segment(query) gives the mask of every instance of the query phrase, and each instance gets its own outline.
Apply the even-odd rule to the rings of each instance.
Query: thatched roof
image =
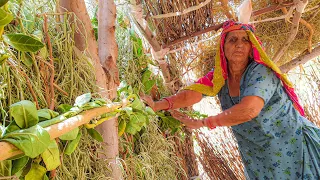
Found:
[[[195,58],[193,62],[200,62],[202,63],[193,65],[198,71],[196,72],[207,71],[208,67],[213,67],[203,62],[211,63],[213,57],[216,31],[223,22],[229,19],[236,19],[236,9],[242,1],[236,0],[229,1],[225,0],[195,0],[191,1],[185,0],[172,0],[164,1],[146,0],[136,3],[142,5],[143,9],[143,16],[148,23],[150,29],[155,33],[157,41],[162,48],[168,47],[172,50],[178,49],[177,54],[171,54],[170,62],[175,62],[183,67],[187,65],[180,64],[186,61],[190,55],[202,58]],[[297,17],[297,8],[299,0],[289,0],[289,1],[275,0],[265,1],[261,0],[255,0],[252,2],[253,10],[251,22],[256,22],[257,35],[262,41],[269,56],[274,59],[280,65],[285,63],[296,57],[306,53],[319,45],[320,39],[320,0],[310,0],[302,13],[301,18]],[[295,24],[299,24],[297,35],[295,36],[294,29],[292,29]],[[290,44],[290,34],[293,41]],[[287,19],[284,18],[287,13]],[[283,54],[278,52],[282,50]],[[290,9],[294,10],[290,13]]]

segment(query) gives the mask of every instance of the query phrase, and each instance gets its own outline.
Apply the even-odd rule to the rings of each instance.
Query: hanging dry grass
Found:
[[[238,150],[237,145],[233,136],[230,128],[225,128],[223,130],[219,128],[219,133],[215,133],[215,131],[210,131],[210,136],[202,132],[198,131],[195,133],[197,142],[199,146],[199,154],[198,159],[203,169],[205,176],[210,179],[232,180],[237,179],[245,179],[242,161]]]
[[[122,138],[120,140],[122,152],[126,152],[123,157],[124,177],[125,179],[134,180],[139,179],[143,180],[143,179],[147,180],[151,179],[155,180],[170,179],[181,179],[182,177],[186,177],[186,174],[181,166],[181,159],[176,155],[175,150],[175,146],[174,137],[170,136],[164,137],[161,132],[155,120],[150,118],[150,123],[145,130],[145,132],[140,136],[136,136],[132,139],[128,141],[128,139]]]

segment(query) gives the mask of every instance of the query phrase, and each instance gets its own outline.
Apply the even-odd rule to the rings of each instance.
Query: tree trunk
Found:
[[[116,66],[117,52],[117,45],[115,39],[115,28],[116,8],[113,0],[109,0],[99,1],[99,29],[98,33],[99,44],[96,42],[92,25],[83,0],[61,0],[60,5],[68,11],[73,12],[83,22],[78,24],[80,31],[75,34],[75,41],[76,47],[90,56],[93,60],[95,70],[96,82],[99,88],[99,94],[104,98],[112,99],[116,97],[116,90],[119,83],[118,70]],[[96,128],[101,133],[104,140],[105,147],[102,154],[101,158],[105,158],[110,166],[112,172],[111,176],[115,179],[121,179],[121,172],[117,164],[116,160],[118,156],[118,136],[117,119],[113,119],[103,123]],[[98,46],[99,48],[99,54],[98,51]]]
[[[117,94],[117,88],[119,84],[119,76],[118,69],[116,65],[116,62],[118,54],[118,48],[115,37],[116,6],[115,5],[114,0],[105,0],[99,1],[98,22],[98,38],[99,56],[101,64],[104,70],[107,75],[107,83],[108,97],[113,100]],[[118,134],[118,122],[116,118],[112,120],[106,121],[100,125],[97,129],[102,134],[104,141],[105,146],[107,150],[104,155],[108,162],[112,170],[112,178],[117,179],[121,179],[121,173],[120,169],[118,165],[117,159],[119,155],[119,150],[118,143],[119,145]]]
[[[93,28],[86,8],[85,3],[83,0],[60,0],[60,6],[62,7],[61,10],[64,11],[66,10],[70,12],[74,12],[78,19],[80,19],[82,23],[78,23],[77,25],[79,29],[80,32],[76,32],[75,35],[75,46],[81,51],[85,53],[90,57],[92,58],[95,69],[95,71],[96,83],[99,89],[101,96],[106,97],[107,97],[107,79],[104,71],[102,67],[101,68],[100,60],[98,54],[98,47],[97,43],[95,39]]]

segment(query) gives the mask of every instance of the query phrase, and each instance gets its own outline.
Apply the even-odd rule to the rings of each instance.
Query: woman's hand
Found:
[[[191,118],[185,114],[175,110],[171,111],[170,112],[172,116],[173,117],[178,120],[182,123],[188,127],[192,129],[197,129],[203,127],[204,127],[204,121],[202,120],[196,120]]]
[[[144,94],[140,94],[140,98],[151,108],[154,110],[152,111],[156,111],[155,107],[155,103],[152,98],[153,97]]]

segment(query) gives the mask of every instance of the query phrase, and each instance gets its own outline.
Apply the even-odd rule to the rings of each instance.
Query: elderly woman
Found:
[[[288,79],[280,71],[266,55],[254,34],[254,30],[251,25],[238,23],[232,21],[228,21],[224,23],[220,42],[217,49],[214,69],[194,84],[174,95],[155,102],[149,97],[144,97],[144,101],[156,111],[174,109],[190,106],[198,102],[202,99],[202,94],[213,96],[218,95],[222,108],[223,112],[215,116],[209,117],[203,120],[195,120],[177,111],[173,111],[172,115],[190,128],[199,128],[205,126],[211,128],[218,126],[231,126],[238,143],[240,152],[245,166],[245,170],[250,179],[320,179],[320,129],[305,118],[303,109],[300,105],[291,85]]]

